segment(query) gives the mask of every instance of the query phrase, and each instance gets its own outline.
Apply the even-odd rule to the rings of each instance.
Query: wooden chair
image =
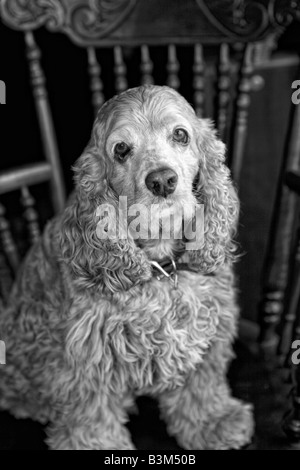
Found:
[[[45,160],[38,163],[33,163],[17,168],[10,169],[0,173],[0,196],[18,190],[21,194],[20,202],[23,207],[23,213],[28,231],[30,244],[35,242],[39,238],[40,232],[39,217],[35,207],[35,201],[28,187],[45,182],[50,182],[50,194],[54,211],[58,212],[63,208],[65,201],[65,191],[64,184],[54,128],[47,93],[44,74],[40,64],[41,53],[36,44],[32,33],[28,30],[25,35],[26,47],[31,82],[43,147]],[[15,275],[21,261],[21,256],[11,232],[10,224],[6,217],[6,211],[4,205],[0,203],[0,296],[5,301],[8,296]]]
[[[294,248],[298,221],[299,199],[295,188],[286,183],[286,176],[300,171],[300,107],[295,105],[289,133],[287,140],[286,153],[283,160],[281,176],[278,186],[277,200],[274,208],[273,223],[267,257],[265,263],[265,280],[260,308],[260,321],[261,325],[260,342],[264,354],[267,360],[273,359],[283,365],[290,349],[292,333],[296,314],[295,295],[291,296],[291,288],[290,277],[295,261],[296,252]],[[294,283],[296,278],[294,274]]]
[[[300,171],[296,172],[290,171],[285,174],[285,183],[287,188],[296,196],[297,212],[295,219],[295,226],[291,243],[291,259],[284,305],[284,313],[281,324],[281,331],[279,345],[279,355],[284,360],[284,364],[289,370],[292,387],[291,394],[292,399],[291,402],[292,406],[290,411],[285,415],[283,423],[283,429],[291,441],[295,444],[300,445],[300,355],[298,351],[300,350],[300,198]]]
[[[113,55],[114,91],[118,93],[127,89],[131,72],[129,56],[136,54],[139,60],[138,68],[133,75],[139,75],[139,83],[149,83],[166,84],[183,92],[194,105],[198,115],[212,117],[217,121],[220,137],[229,144],[228,161],[237,184],[242,168],[251,91],[256,83],[253,79],[254,66],[268,56],[284,28],[299,12],[299,7],[289,1],[277,2],[273,0],[254,2],[246,0],[120,0],[109,2],[105,0],[25,0],[0,0],[0,16],[4,24],[14,29],[24,32],[27,59],[45,157],[45,161],[0,174],[0,195],[20,189],[31,241],[35,241],[39,237],[38,215],[34,207],[34,201],[29,191],[30,186],[46,180],[50,181],[54,210],[58,211],[63,207],[65,196],[58,147],[41,62],[41,52],[35,40],[35,30],[43,26],[52,31],[66,34],[71,41],[86,51],[91,100],[95,113],[104,100],[110,97],[102,77],[105,65],[101,60],[103,50],[111,50]],[[0,239],[1,243],[0,270],[2,297],[6,296],[9,290],[8,275],[10,271],[16,272],[19,262],[18,251],[14,242],[3,204],[0,204]],[[155,63],[161,49],[165,50],[165,65]],[[185,65],[190,64],[189,73],[182,73],[180,59],[183,55]],[[165,67],[165,79],[157,79],[157,71]]]

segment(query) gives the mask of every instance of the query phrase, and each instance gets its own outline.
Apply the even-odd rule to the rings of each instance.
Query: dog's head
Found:
[[[203,237],[201,246],[189,251],[189,261],[202,272],[211,272],[233,256],[234,248],[233,237],[238,215],[238,200],[230,179],[229,171],[224,162],[225,145],[218,140],[210,122],[196,117],[192,108],[181,95],[168,87],[144,86],[126,91],[105,103],[99,111],[93,129],[90,143],[74,167],[77,190],[76,214],[69,207],[65,218],[63,252],[77,273],[95,285],[101,278],[111,290],[124,289],[151,276],[149,259],[155,251],[170,255],[173,248],[179,245],[183,247],[186,240],[181,239],[177,232],[182,230],[181,224],[170,227],[171,243],[161,240],[162,227],[166,219],[182,217],[184,222],[191,223],[195,215],[195,209],[200,203],[204,206]],[[120,221],[120,213],[124,217],[124,206],[120,208],[120,199],[126,204],[126,236],[118,232],[124,220]],[[157,220],[159,225],[159,236],[153,240],[153,224]],[[111,230],[114,223],[117,231],[105,237],[107,226]],[[81,261],[78,265],[78,250],[74,247],[80,242]],[[95,228],[105,220],[99,231]],[[138,216],[138,223],[134,223],[134,216]],[[132,227],[139,229],[133,234]]]

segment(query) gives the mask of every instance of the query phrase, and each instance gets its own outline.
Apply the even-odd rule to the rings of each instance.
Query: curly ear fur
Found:
[[[235,235],[237,227],[239,212],[239,201],[234,187],[231,180],[230,171],[225,164],[225,146],[216,136],[216,132],[210,120],[198,120],[198,147],[200,155],[200,159],[199,174],[197,180],[197,186],[195,190],[198,201],[204,205],[204,246],[199,250],[190,252],[190,259],[191,263],[200,267],[201,271],[208,273],[215,271],[217,267],[221,265],[225,262],[232,261],[236,250],[236,244],[233,239]]]
[[[108,184],[111,164],[109,159],[105,158],[103,141],[104,129],[104,121],[100,110],[99,114],[94,126],[90,142],[82,155],[77,161],[74,167],[76,190],[74,196],[63,214],[60,232],[60,242],[62,258],[73,273],[74,281],[79,288],[93,288],[98,291],[107,288],[111,293],[120,290],[126,290],[137,284],[149,279],[151,275],[151,267],[143,251],[136,246],[133,239],[100,239],[97,235],[97,224],[99,220],[97,216],[97,209],[101,203],[109,203],[116,206],[117,202],[112,189]]]

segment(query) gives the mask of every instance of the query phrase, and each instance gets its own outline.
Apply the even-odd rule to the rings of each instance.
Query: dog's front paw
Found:
[[[234,399],[223,415],[214,423],[213,427],[209,426],[209,431],[205,436],[206,448],[211,449],[218,450],[239,449],[250,443],[254,432],[254,427],[253,410],[251,405],[242,402]]]

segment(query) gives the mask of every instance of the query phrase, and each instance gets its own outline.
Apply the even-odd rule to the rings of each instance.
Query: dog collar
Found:
[[[197,269],[190,266],[186,263],[180,263],[171,258],[167,258],[159,262],[157,261],[149,261],[153,269],[153,274],[158,280],[167,279],[174,283],[174,287],[177,288],[178,282],[178,271],[184,271],[198,272]]]
[[[176,289],[178,282],[177,266],[174,260],[175,259],[168,259],[160,262],[160,263],[156,261],[150,261],[151,264],[154,272],[154,276],[159,280],[166,278],[173,282]]]

